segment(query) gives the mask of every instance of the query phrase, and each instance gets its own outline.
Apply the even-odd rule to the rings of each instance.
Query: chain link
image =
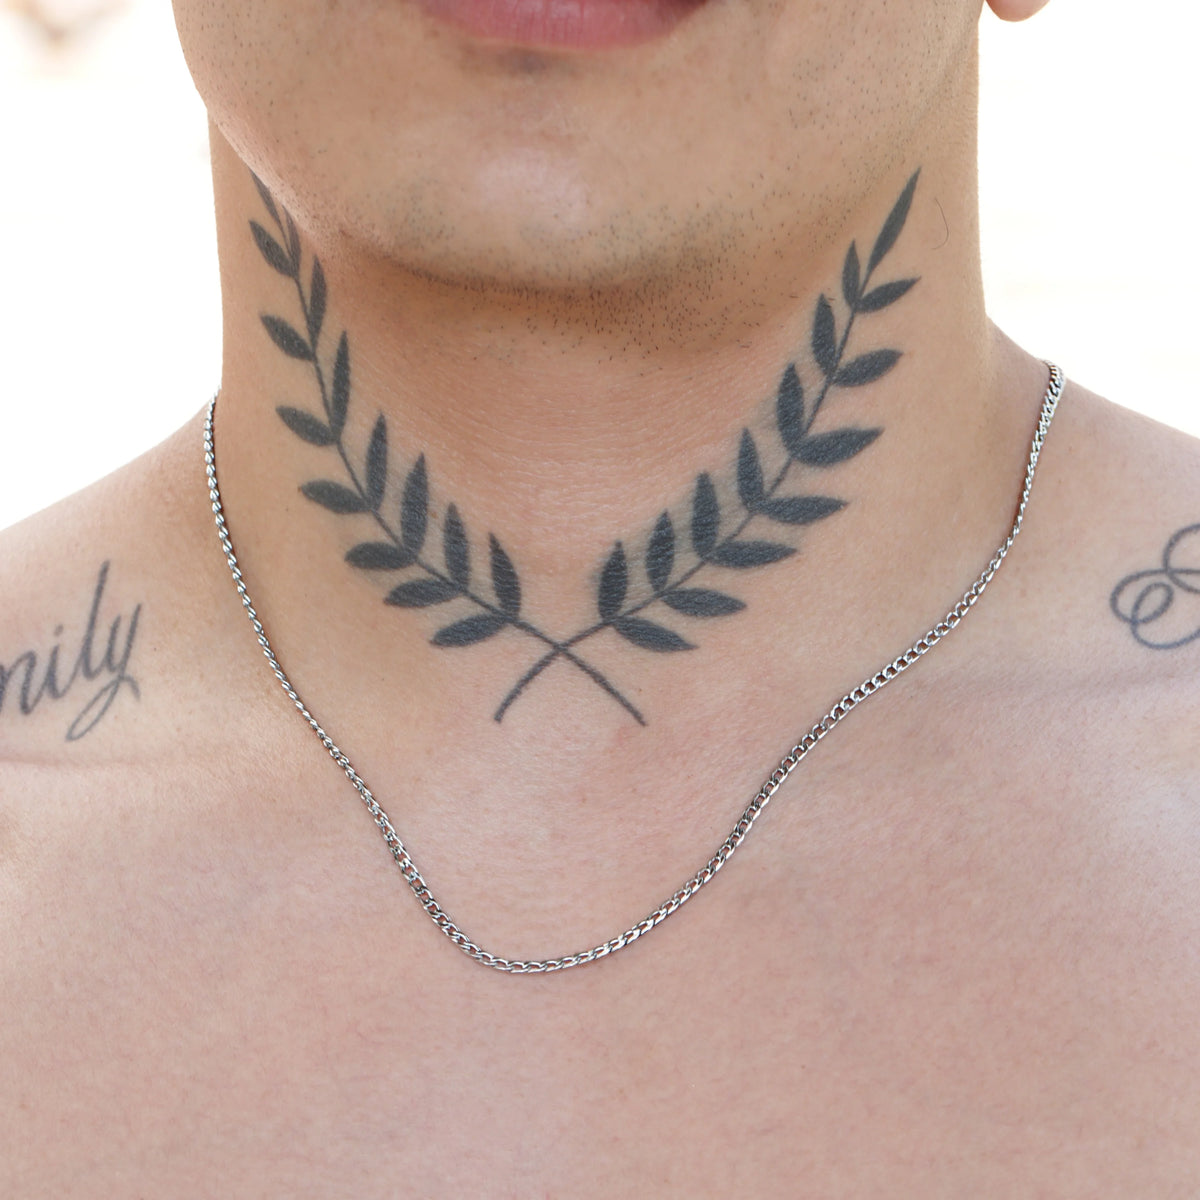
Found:
[[[356,790],[378,828],[403,878],[436,926],[459,949],[483,965],[511,974],[550,973],[600,960],[638,940],[676,912],[716,875],[740,846],[783,783],[823,738],[862,702],[903,673],[957,627],[981,596],[1002,564],[1022,527],[1041,451],[1063,389],[1063,374],[1057,366],[1048,363],[1050,378],[1028,455],[1023,488],[1010,532],[982,572],[946,616],[896,658],[843,696],[786,754],[751,801],[723,843],[705,865],[666,901],[624,932],[593,948],[550,959],[518,960],[495,955],[475,943],[445,912],[424,880],[387,815],[348,758],[308,709],[282,668],[249,595],[234,549],[223,509],[217,478],[213,427],[216,396],[209,402],[204,427],[204,457],[211,505],[220,542],[238,594],[264,655],[284,692]]]

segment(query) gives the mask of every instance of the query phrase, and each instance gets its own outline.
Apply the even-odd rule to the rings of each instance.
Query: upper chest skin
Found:
[[[1013,753],[1013,721],[991,732],[987,704],[954,703],[876,727],[874,766],[864,765],[859,741],[840,732],[712,886],[642,943],[608,961],[553,977],[504,977],[457,954],[421,915],[351,791],[314,784],[315,822],[297,831],[265,788],[250,794],[234,766],[150,779],[116,768],[112,778],[14,772],[7,782],[44,798],[10,832],[4,911],[3,1107],[11,1135],[4,1182],[11,1195],[580,1196],[1186,1196],[1200,1186],[1200,837],[1195,794],[1166,763],[1137,759],[1119,739],[1129,713],[1052,718]],[[618,862],[615,914],[633,919],[658,899],[659,882],[623,876]],[[509,901],[481,884],[461,893],[462,917]],[[563,931],[550,954],[610,931]],[[81,819],[104,799],[107,820]]]
[[[177,563],[178,596],[147,595],[135,669],[144,697],[104,719],[166,725],[151,755],[114,736],[110,767],[3,766],[0,783],[0,1196],[443,1196],[1066,1197],[1195,1196],[1200,1190],[1200,887],[1195,659],[1172,659],[1175,682],[1126,687],[1143,660],[1104,604],[1115,579],[1154,560],[1164,533],[1196,518],[1189,499],[1092,570],[1073,559],[1167,472],[1162,466],[1113,494],[1129,454],[1124,434],[1107,454],[1077,448],[1073,478],[1105,484],[1059,505],[1060,544],[1037,547],[1037,524],[1022,535],[1026,552],[1072,582],[1064,594],[1004,571],[1020,601],[1005,624],[996,591],[934,662],[945,665],[969,639],[995,650],[962,689],[927,689],[928,663],[822,742],[716,882],[643,942],[596,966],[547,978],[504,978],[468,962],[440,937],[414,903],[358,799],[319,752],[294,767],[311,738],[286,711],[293,742],[269,724],[238,737],[263,664],[212,649],[220,608]],[[638,835],[621,831],[582,853],[613,860],[605,888],[580,898],[570,859],[517,895],[496,886],[484,852],[450,845],[420,864],[469,933],[492,924],[547,929],[544,945],[486,944],[502,953],[564,953],[637,920],[700,864],[746,799],[719,793],[712,838],[694,857],[624,853]],[[143,595],[116,584],[157,574],[114,554],[113,603],[126,614]],[[179,666],[158,623],[167,614],[199,640]],[[59,748],[69,711],[42,706],[37,715]],[[1015,656],[1033,678],[987,692]],[[1066,670],[1043,657],[1067,637]],[[1096,678],[1074,661],[1096,645]],[[212,545],[205,523],[188,563]],[[231,602],[227,622],[244,635],[244,616]],[[478,878],[454,870],[473,852]],[[1053,471],[1039,493],[1053,510]],[[46,575],[41,557],[21,577]]]

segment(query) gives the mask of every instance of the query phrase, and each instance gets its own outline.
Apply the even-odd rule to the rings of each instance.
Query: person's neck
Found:
[[[840,678],[860,666],[849,646],[891,645],[967,583],[1008,523],[1040,385],[1034,371],[990,332],[982,307],[973,191],[943,163],[926,164],[912,188],[912,163],[802,246],[783,247],[774,263],[738,261],[726,277],[553,293],[464,287],[419,277],[338,240],[289,235],[289,217],[218,140],[215,150],[227,349],[217,432],[224,492],[248,572],[288,639],[320,631],[322,672],[356,653],[384,679],[401,678],[411,707],[483,723],[512,721],[524,707],[536,729],[549,719],[609,728],[669,715],[679,687],[746,689],[753,663],[785,645],[781,678],[794,671],[801,638],[807,679]],[[851,243],[859,266],[844,280]]]

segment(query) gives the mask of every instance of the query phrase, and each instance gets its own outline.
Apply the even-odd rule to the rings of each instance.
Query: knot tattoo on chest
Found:
[[[918,281],[915,277],[876,281],[876,274],[905,228],[920,171],[908,181],[877,234],[864,264],[854,241],[844,257],[839,300],[820,295],[811,322],[808,363],[788,362],[776,386],[773,449],[765,449],[750,428],[743,428],[732,462],[727,500],[709,472],[698,473],[690,496],[673,511],[665,508],[636,552],[617,539],[598,569],[594,617],[568,636],[553,636],[533,619],[517,565],[494,533],[487,534],[486,570],[474,569],[474,545],[458,507],[449,502],[439,523],[431,518],[429,464],[420,452],[397,471],[386,417],[378,414],[364,451],[353,451],[344,436],[351,400],[351,353],[347,331],[340,332],[331,355],[325,329],[327,283],[318,257],[306,262],[295,221],[257,177],[253,177],[272,229],[252,219],[249,232],[267,265],[294,284],[300,322],[264,312],[260,319],[273,344],[287,357],[311,364],[319,410],[285,405],[276,410],[288,430],[308,444],[329,449],[338,460],[338,477],[310,480],[299,488],[307,499],[331,513],[354,520],[357,541],[344,557],[350,567],[386,578],[385,605],[407,610],[445,608],[446,616],[429,639],[435,647],[459,651],[508,632],[531,641],[538,656],[499,701],[492,718],[497,722],[546,669],[559,660],[582,673],[641,725],[647,720],[620,688],[584,657],[585,642],[607,634],[654,655],[695,650],[694,629],[745,610],[746,602],[735,593],[738,575],[784,561],[797,553],[797,531],[835,516],[848,501],[805,485],[872,446],[882,429],[817,423],[833,394],[869,386],[890,372],[902,356],[897,348],[850,350],[858,318],[877,314],[903,298]]]

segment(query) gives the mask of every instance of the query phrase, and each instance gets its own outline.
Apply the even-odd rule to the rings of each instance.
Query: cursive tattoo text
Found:
[[[1181,528],[1173,534],[1164,547],[1160,566],[1130,574],[1117,584],[1110,596],[1110,607],[1115,616],[1127,624],[1135,640],[1144,647],[1163,650],[1175,649],[1200,640],[1200,523]]]
[[[127,617],[115,616],[103,632],[101,613],[110,564],[106,561],[99,570],[87,616],[70,669],[65,669],[64,625],[54,627],[54,644],[40,658],[37,650],[27,649],[9,663],[0,663],[0,719],[8,712],[30,717],[43,702],[57,702],[79,692],[84,684],[100,682],[70,722],[66,731],[66,741],[75,741],[87,735],[105,717],[124,688],[140,699],[139,685],[129,672],[142,606],[138,603]]]

